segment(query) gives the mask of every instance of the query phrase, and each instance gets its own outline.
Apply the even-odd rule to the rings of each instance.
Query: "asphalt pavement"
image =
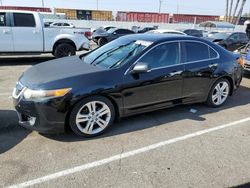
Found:
[[[210,108],[203,104],[186,105],[139,115],[123,119],[115,124],[109,132],[96,138],[86,139],[76,136],[72,133],[68,133],[56,135],[44,135],[21,128],[18,124],[18,120],[12,104],[11,92],[17,80],[23,71],[34,65],[54,58],[48,54],[42,56],[20,57],[8,57],[0,58],[0,179],[0,187],[14,186],[19,187],[29,186],[34,187],[143,187],[244,187],[250,187],[250,88],[250,77],[244,78],[239,89],[228,101],[224,106],[216,109]]]

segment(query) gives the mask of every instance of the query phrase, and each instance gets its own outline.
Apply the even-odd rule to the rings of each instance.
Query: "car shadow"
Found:
[[[250,103],[250,88],[242,86],[236,92],[227,102],[224,106],[218,108],[214,108],[208,107],[204,104],[184,105],[166,109],[134,116],[129,117],[125,118],[120,121],[115,123],[105,134],[98,137],[92,138],[88,138],[91,139],[97,139],[119,135],[142,130],[163,125],[168,126],[166,124],[182,120],[206,121],[206,119],[201,116],[208,114],[212,114],[222,110],[229,109]],[[69,133],[54,135],[42,135],[50,139],[51,139],[63,142],[72,142],[84,140],[88,140],[89,139],[74,135],[72,132],[67,132]]]
[[[247,183],[235,186],[229,187],[232,188],[250,188],[250,182],[248,183]]]
[[[0,154],[4,153],[14,147],[18,144],[24,139],[28,136],[31,131],[29,131],[23,128],[18,125],[18,118],[17,113],[13,110],[0,110]]]
[[[9,57],[0,56],[0,66],[12,66],[29,65],[33,65],[37,64],[54,59],[54,57],[52,56],[23,56],[21,57],[17,56]]]

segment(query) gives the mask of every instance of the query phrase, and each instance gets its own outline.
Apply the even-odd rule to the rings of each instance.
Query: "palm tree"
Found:
[[[229,0],[226,0],[226,4],[225,15],[225,19],[223,20],[227,21],[228,17],[228,8]]]
[[[234,11],[231,19],[231,23],[235,23],[236,22],[235,18],[236,12],[238,8],[240,1],[241,0],[237,0],[236,3]]]
[[[242,3],[239,11],[237,17],[236,25],[238,25],[238,24],[240,20],[241,14],[242,16],[243,11],[246,1],[247,0],[242,0]]]
[[[232,7],[233,7],[234,0],[231,0],[230,2],[229,15],[228,22],[232,21],[231,20]]]

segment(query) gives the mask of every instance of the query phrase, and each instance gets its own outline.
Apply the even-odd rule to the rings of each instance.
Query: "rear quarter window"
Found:
[[[6,26],[6,13],[0,13],[0,27],[2,27]]]

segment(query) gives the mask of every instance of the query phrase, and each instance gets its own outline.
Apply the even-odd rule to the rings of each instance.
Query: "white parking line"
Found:
[[[152,150],[168,145],[181,141],[185,140],[199,136],[216,131],[223,129],[241,124],[250,121],[250,117],[244,119],[225,124],[215,127],[203,130],[189,134],[179,137],[164,141],[151,145],[134,150],[130,151],[120,154],[112,156],[111,157],[96,161],[78,166],[68,169],[61,171],[48,175],[35,179],[31,180],[18,184],[10,186],[8,187],[11,188],[19,188],[26,187],[38,184],[45,182],[75,173],[90,169],[96,167],[116,161],[136,155]]]
[[[0,96],[10,96],[11,95],[11,91],[10,93],[0,93]]]

